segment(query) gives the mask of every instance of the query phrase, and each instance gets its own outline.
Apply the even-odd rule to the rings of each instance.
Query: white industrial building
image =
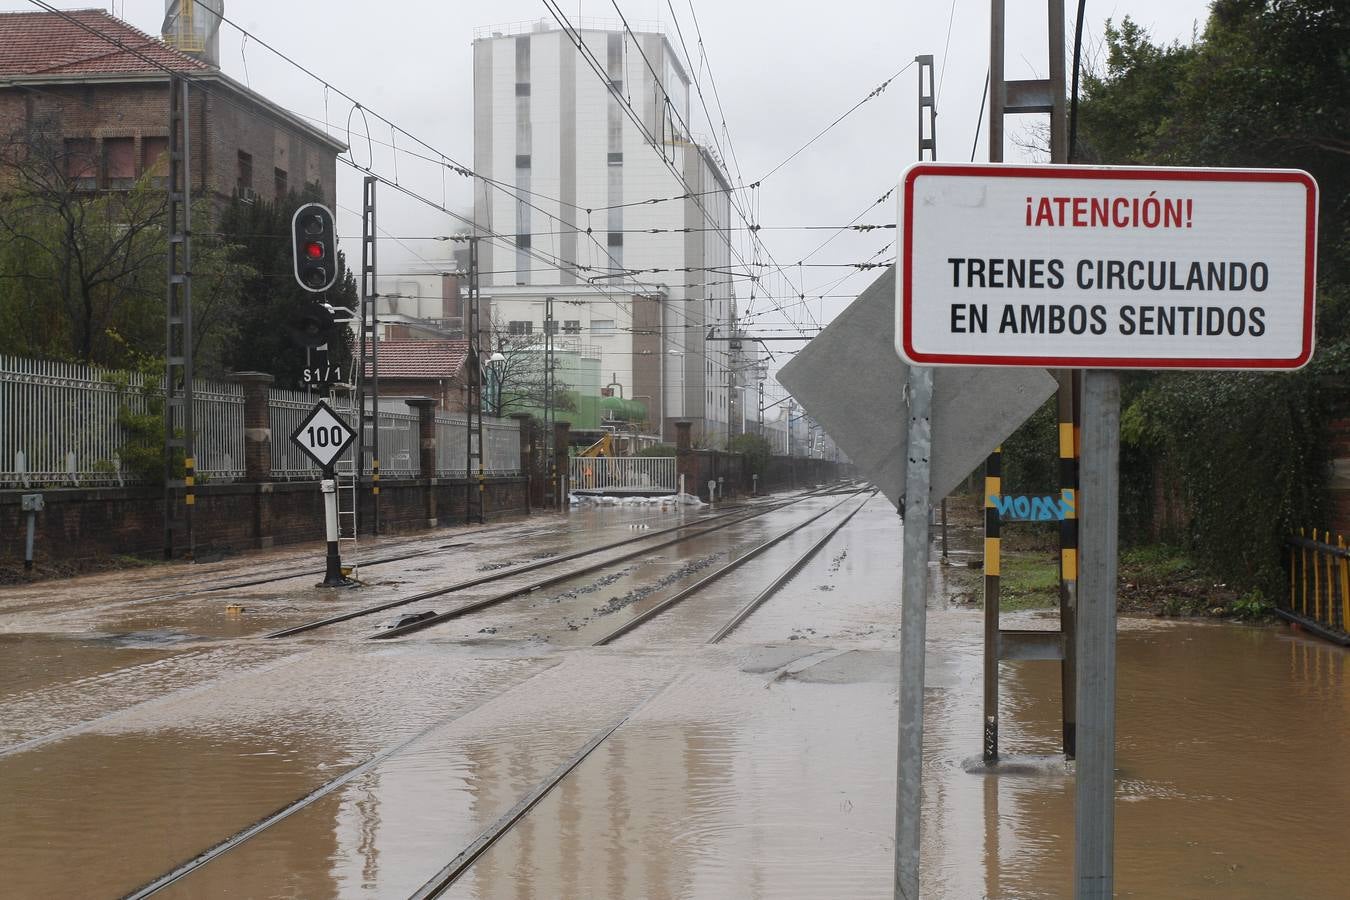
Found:
[[[483,29],[474,41],[475,222],[508,240],[480,241],[481,293],[493,318],[520,332],[543,333],[546,297],[554,298],[555,340],[599,347],[603,385],[648,407],[648,431],[673,441],[675,420],[693,421],[695,438],[709,446],[721,446],[730,432],[732,387],[738,377],[729,341],[736,315],[735,272],[730,231],[733,222],[730,186],[719,159],[685,132],[679,122],[690,122],[688,76],[664,35],[584,26],[579,32],[589,55],[582,56],[571,36],[551,22]],[[654,146],[628,116],[627,104],[656,141]],[[612,95],[606,77],[624,103]]]

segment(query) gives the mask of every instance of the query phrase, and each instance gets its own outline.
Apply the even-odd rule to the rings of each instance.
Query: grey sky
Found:
[[[988,56],[988,4],[982,0],[915,2],[763,0],[692,0],[708,58],[701,80],[711,105],[710,66],[745,184],[755,181],[919,53],[932,53],[939,75],[938,157],[945,160],[969,160]],[[476,27],[550,18],[541,0],[389,0],[385,2],[226,0],[226,16],[453,159],[472,165],[471,41]],[[843,225],[894,184],[903,168],[916,158],[916,68],[910,68],[883,93],[770,178],[758,192],[757,217],[761,225]],[[220,35],[224,70],[275,100],[346,135],[351,105],[227,25]],[[1135,0],[1087,5],[1089,59],[1099,45],[1104,20],[1129,15],[1162,40],[1188,39],[1209,13],[1206,0]],[[1045,6],[1039,2],[1008,0],[1008,78],[1043,77],[1046,71]],[[468,211],[472,195],[466,179],[400,154],[396,164],[399,182],[456,210]],[[449,233],[452,224],[445,215],[381,189],[379,223],[388,234],[410,237]],[[692,72],[700,69],[689,0],[618,0],[631,25],[661,22],[679,50],[672,18],[677,18],[693,57]],[[352,155],[363,164],[373,150],[373,167],[387,178],[396,175],[389,128],[371,119],[371,145],[358,116],[352,117]],[[383,240],[380,269],[392,272],[444,258],[449,245],[433,242]],[[815,257],[813,262],[851,262],[870,258],[895,233],[843,234]],[[830,232],[764,231],[763,240],[779,262],[789,267],[827,237]],[[359,230],[360,180],[350,168],[339,166],[339,225],[346,235]],[[156,33],[163,16],[163,0],[120,0],[104,5],[145,31]],[[811,295],[845,275],[848,269],[790,268],[789,277]],[[610,0],[559,0],[568,15],[617,21]],[[848,302],[842,298],[811,303],[811,315],[827,321]],[[695,99],[691,101],[694,132],[720,135],[720,121],[710,127]],[[856,294],[875,274],[859,272],[831,291]],[[865,222],[894,222],[894,201],[872,210]],[[3,0],[0,9],[36,9],[31,3]],[[59,8],[83,8],[100,3],[57,1]],[[775,315],[757,320],[765,328],[781,327]],[[772,293],[786,293],[786,286],[773,282]],[[982,137],[977,158],[986,158]]]

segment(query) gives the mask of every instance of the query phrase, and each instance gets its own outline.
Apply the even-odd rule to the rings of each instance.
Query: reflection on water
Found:
[[[1127,627],[1120,633],[1117,730],[1116,889],[1124,897],[1341,897],[1350,877],[1344,817],[1350,805],[1350,701],[1343,650],[1287,635],[1278,629],[1190,623],[1147,623],[1147,627]],[[983,836],[955,841],[950,827],[932,835],[929,877],[937,896],[1058,897],[1072,894],[1073,781],[1071,776],[977,776],[941,764],[938,790],[972,805],[969,781],[977,785]],[[1059,741],[1058,674],[1053,664],[1021,663],[1004,666],[1003,689],[1004,748],[1015,754],[1053,752]],[[978,749],[978,693],[959,704],[970,756]],[[936,726],[950,733],[952,722]]]
[[[781,685],[766,691],[764,677],[724,670],[695,673],[671,689],[605,744],[568,778],[567,788],[547,797],[522,825],[505,836],[445,895],[459,898],[646,897],[874,897],[886,892],[889,876],[890,813],[887,804],[874,802],[890,788],[890,768],[865,765],[881,735],[865,722],[872,708],[888,706],[889,688],[879,685],[855,686],[856,708],[839,711],[831,687],[805,684]],[[831,719],[837,729],[817,727]]]

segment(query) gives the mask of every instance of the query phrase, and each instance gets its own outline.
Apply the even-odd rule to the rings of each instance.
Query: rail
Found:
[[[1299,530],[1299,536],[1289,538],[1289,591],[1286,603],[1276,610],[1285,619],[1295,622],[1325,638],[1344,645],[1350,645],[1350,550],[1343,535],[1334,536],[1328,531],[1313,529],[1309,538],[1304,528]]]

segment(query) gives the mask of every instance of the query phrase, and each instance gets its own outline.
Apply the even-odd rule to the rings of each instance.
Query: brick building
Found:
[[[168,68],[192,78],[189,128],[193,195],[222,204],[234,196],[271,200],[315,183],[330,204],[336,200],[336,157],[346,145],[195,56],[190,56],[100,10],[78,10],[62,14],[43,12],[0,13],[0,142],[42,131],[63,144],[66,174],[91,190],[129,189],[144,174],[158,179],[167,176]]]
[[[437,409],[462,412],[466,406],[466,384],[465,365],[469,352],[468,340],[389,340],[378,343],[380,396],[388,398],[428,396],[437,400]]]

